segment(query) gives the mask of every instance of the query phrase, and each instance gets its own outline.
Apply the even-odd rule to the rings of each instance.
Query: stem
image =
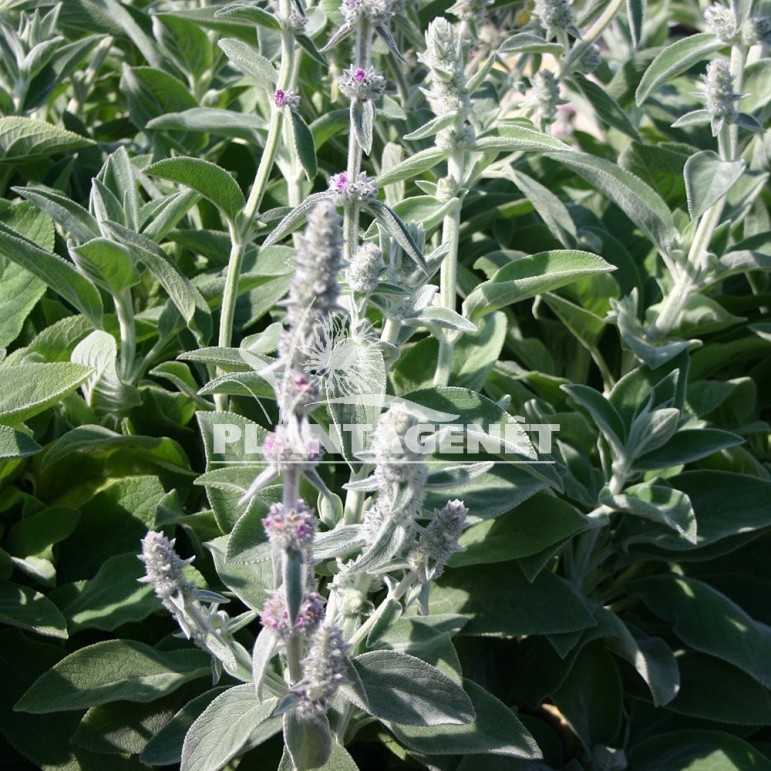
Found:
[[[120,330],[120,350],[119,377],[125,382],[132,383],[134,366],[136,357],[136,339],[133,300],[130,289],[125,289],[114,298],[116,311]]]
[[[367,619],[348,641],[352,649],[365,640],[370,630],[373,628],[385,611],[386,607],[386,602],[391,599],[398,601],[404,596],[414,583],[416,576],[411,570],[388,595],[381,605]]]
[[[253,183],[239,224],[229,220],[228,225],[231,241],[231,250],[228,263],[221,310],[218,345],[226,348],[231,346],[235,308],[238,295],[238,285],[245,252],[248,244],[255,218],[261,204],[274,163],[281,135],[284,117],[283,110],[273,105],[267,137]],[[294,76],[295,59],[294,54],[294,35],[288,27],[281,27],[281,44],[282,52],[277,84],[277,89],[287,90]],[[281,0],[280,5],[281,16],[288,22],[290,13],[289,0]],[[227,396],[219,394],[215,396],[215,403],[220,410],[225,409],[227,402]]]
[[[455,310],[457,294],[458,251],[459,247],[462,191],[458,190],[459,204],[444,218],[442,232],[442,242],[448,244],[448,252],[442,263],[440,271],[440,290],[439,294],[440,304],[444,307]],[[433,382],[434,386],[446,386],[449,382],[454,355],[454,350],[457,334],[452,330],[446,330],[439,338],[439,353]],[[456,180],[458,187],[462,184],[465,162],[465,151],[455,149],[448,159],[448,178]],[[456,131],[462,128],[463,120],[460,115],[456,120]]]
[[[724,196],[699,217],[695,234],[685,263],[676,277],[674,285],[664,300],[652,328],[652,337],[659,338],[665,336],[676,324],[689,296],[703,287],[709,266],[709,246],[720,223],[726,202],[726,196]],[[734,124],[723,124],[717,138],[719,155],[723,161],[732,161],[738,159],[738,126]],[[743,73],[747,55],[746,46],[737,45],[732,48],[730,66],[735,91],[740,93],[743,80]]]
[[[604,31],[607,26],[612,22],[615,16],[623,4],[625,0],[612,0],[603,13],[594,23],[590,28],[583,33],[581,41],[576,43],[570,53],[565,64],[564,72],[569,72],[574,64],[582,57],[585,52]]]

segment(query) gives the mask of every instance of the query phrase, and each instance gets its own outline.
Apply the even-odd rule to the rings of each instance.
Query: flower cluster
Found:
[[[282,424],[276,426],[275,430],[267,435],[263,443],[262,449],[265,460],[275,467],[276,471],[280,471],[284,466],[292,465],[303,471],[313,469],[320,458],[322,453],[318,440],[305,430],[306,423],[293,426]]]
[[[371,292],[377,287],[379,275],[383,267],[383,257],[381,248],[371,241],[360,246],[354,254],[353,258],[346,271],[346,279],[351,289],[356,292],[365,293]]]
[[[476,134],[474,127],[467,123],[457,130],[451,127],[440,131],[437,135],[436,142],[436,146],[448,150],[471,150],[475,146]]]
[[[288,549],[305,552],[312,546],[316,528],[316,518],[302,499],[298,499],[296,507],[288,510],[281,502],[271,505],[268,513],[263,520],[263,526],[271,544],[283,549]]]
[[[192,562],[193,558],[182,560],[174,550],[175,540],[166,538],[162,533],[150,531],[142,541],[142,550],[139,559],[144,562],[146,575],[139,582],[151,584],[159,599],[170,612],[176,613],[180,605],[194,598],[198,588],[183,575],[183,569]]]
[[[367,511],[362,522],[363,535],[368,547],[348,568],[353,572],[376,569],[401,556],[405,556],[413,541],[417,528],[416,521],[422,510],[428,473],[428,468],[423,455],[411,448],[410,436],[418,424],[417,418],[400,406],[393,406],[381,416],[372,442],[372,454],[375,465],[372,484],[377,491],[377,500]]]
[[[430,69],[431,90],[422,89],[426,96],[433,100],[433,109],[439,115],[457,112],[464,114],[470,111],[470,100],[465,88],[466,82],[462,61],[459,41],[452,25],[442,16],[431,22],[426,33],[426,50],[418,57]]]
[[[288,368],[296,363],[301,365],[302,361],[295,361],[295,354],[301,359],[303,349],[311,339],[323,318],[337,308],[339,293],[337,276],[342,267],[342,237],[339,217],[333,204],[328,201],[322,201],[311,212],[294,259],[295,271],[290,284],[287,306],[287,317],[288,327],[281,341],[280,352]]]
[[[302,662],[303,679],[293,688],[293,694],[300,699],[297,709],[300,716],[317,714],[325,712],[340,686],[348,682],[348,666],[347,652],[349,647],[344,641],[342,630],[334,624],[324,624],[317,630],[312,639],[307,653]]]
[[[366,69],[350,66],[341,73],[338,83],[341,92],[351,100],[365,101],[375,99],[384,93],[387,81],[381,72],[372,67],[367,67]]]
[[[535,5],[534,12],[544,26],[547,38],[553,37],[559,33],[564,32],[575,32],[573,11],[569,0],[535,0]]]
[[[291,112],[295,111],[299,108],[300,102],[300,95],[295,91],[291,90],[277,89],[274,95],[274,102],[277,108],[281,109],[285,109]]]
[[[341,10],[346,26],[354,26],[363,23],[367,23],[375,26],[387,23],[391,18],[394,12],[394,4],[392,0],[342,0]]]
[[[551,125],[557,117],[557,109],[560,104],[565,104],[564,100],[560,100],[559,82],[554,73],[547,69],[542,69],[532,77],[533,95],[530,101],[535,107],[534,117],[536,122],[541,125]]]
[[[285,598],[282,592],[279,590],[274,592],[266,599],[260,612],[260,619],[263,626],[272,630],[283,643],[293,634],[298,634],[307,640],[311,637],[318,627],[323,617],[324,599],[316,592],[307,592],[300,610],[293,626],[290,622]]]
[[[704,17],[708,30],[718,37],[725,43],[730,44],[736,41],[739,35],[739,29],[735,15],[732,9],[718,5],[713,5],[706,9],[704,13]]]
[[[449,9],[451,13],[463,21],[478,24],[484,21],[488,6],[492,4],[492,0],[457,0],[453,6]]]
[[[735,123],[738,115],[735,103],[741,96],[733,91],[733,79],[728,61],[724,59],[715,59],[708,64],[705,79],[705,92],[706,108],[710,116],[713,135],[717,135],[723,125]]]
[[[166,609],[171,613],[185,636],[212,656],[212,667],[215,680],[219,678],[223,666],[231,675],[243,670],[249,654],[233,639],[232,634],[238,626],[238,619],[232,621],[226,612],[218,609],[219,604],[226,603],[227,599],[213,592],[198,588],[183,575],[183,568],[192,562],[192,558],[183,561],[174,550],[175,541],[168,539],[161,533],[151,531],[142,539],[140,559],[145,565],[146,575],[138,582],[150,584]],[[211,603],[206,607],[201,606],[201,601]]]
[[[408,561],[423,583],[440,577],[449,558],[455,552],[464,550],[457,543],[462,532],[468,510],[461,500],[450,500],[441,510],[435,510],[434,517],[422,533],[417,546],[409,556]]]
[[[336,205],[355,202],[366,202],[376,198],[378,189],[375,179],[369,177],[366,172],[360,172],[355,180],[349,179],[349,175],[345,171],[334,175],[330,178],[329,189],[334,195],[334,201]]]

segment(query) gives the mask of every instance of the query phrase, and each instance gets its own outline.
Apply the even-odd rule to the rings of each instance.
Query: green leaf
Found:
[[[743,240],[734,246],[719,260],[720,273],[721,277],[747,270],[756,270],[771,271],[771,236],[767,233],[761,233]]]
[[[22,266],[4,258],[0,258],[0,348],[6,347],[16,339],[21,331],[25,321],[46,291],[46,284]]]
[[[448,563],[451,567],[502,562],[534,555],[551,546],[562,542],[589,527],[589,520],[571,505],[545,493],[537,493],[504,516],[482,522],[465,530],[458,542],[466,551],[454,553]]]
[[[612,746],[620,727],[623,708],[623,693],[620,679],[614,660],[601,644],[595,643],[582,649],[566,679],[550,697],[587,750],[599,745]]]
[[[143,751],[149,737],[161,730],[183,703],[187,700],[185,690],[189,692],[196,686],[188,686],[174,693],[150,703],[118,702],[90,708],[85,715],[72,738],[72,743],[91,751],[114,757],[123,754],[136,755]]]
[[[263,26],[269,29],[280,30],[280,24],[277,18],[271,13],[259,7],[252,4],[242,3],[232,3],[217,10],[215,14],[216,18],[225,17],[231,17],[250,22],[258,26]]]
[[[697,542],[693,548],[704,546],[741,533],[753,533],[769,527],[768,502],[771,497],[771,481],[741,474],[709,470],[688,471],[668,480],[689,497],[695,513],[698,524]],[[654,529],[648,522],[637,527],[631,528],[625,535],[632,533],[639,535],[646,533],[658,548],[677,551],[690,548],[681,537],[663,529],[658,532],[650,532]]]
[[[293,771],[310,771],[314,769],[326,768],[326,763],[330,758],[332,747],[332,741],[328,717],[323,713],[312,712],[307,715],[301,715],[295,710],[284,715],[284,740],[286,748],[291,758]]]
[[[697,730],[693,729],[657,734],[631,747],[628,753],[629,767],[637,771],[661,771],[665,769],[676,769],[680,771],[737,771],[741,769],[752,769],[752,771],[771,771],[771,761],[746,741],[729,733],[716,730]]]
[[[695,428],[693,429],[681,429],[664,445],[658,449],[645,454],[635,459],[634,467],[643,470],[656,470],[686,464],[707,457],[724,449],[742,444],[744,440],[738,435],[718,429],[706,428]]]
[[[99,229],[96,221],[88,211],[77,203],[56,191],[41,186],[13,188],[16,192],[32,203],[67,230],[69,234],[80,242],[87,241],[99,235]]]
[[[600,257],[588,252],[572,250],[553,250],[539,253],[518,259],[498,270],[491,280],[481,283],[469,294],[464,303],[464,315],[473,320],[499,309],[542,293],[551,291],[581,278],[600,272],[610,271],[616,269]]]
[[[570,384],[559,387],[569,395],[574,402],[587,411],[607,441],[617,454],[623,451],[626,443],[626,428],[621,416],[612,403],[596,390],[587,386],[578,384]]]
[[[475,141],[474,152],[490,151],[509,152],[532,152],[571,151],[570,147],[560,140],[548,134],[518,125],[513,124],[499,126],[485,133]]]
[[[0,117],[0,167],[12,167],[22,163],[61,153],[69,153],[96,144],[92,140],[43,121],[31,118],[16,116]]]
[[[673,631],[682,641],[696,650],[726,661],[744,671],[767,688],[771,687],[771,663],[765,653],[771,643],[771,628],[755,620],[729,599],[703,582],[682,576],[671,574],[635,580],[629,587],[630,594],[641,598],[652,612],[673,624]]]
[[[428,306],[414,316],[404,319],[402,323],[406,326],[424,326],[431,330],[438,329],[445,329],[474,334],[477,330],[477,326],[452,309],[440,306]]]
[[[428,148],[412,155],[380,176],[377,181],[379,188],[407,179],[413,178],[427,170],[432,169],[445,159],[447,151],[441,148]]]
[[[381,225],[385,228],[404,251],[420,268],[426,271],[427,267],[422,254],[403,222],[387,205],[377,200],[367,201],[366,207],[370,210]]]
[[[235,64],[245,73],[254,78],[258,85],[271,92],[275,87],[276,81],[276,73],[270,62],[258,53],[249,45],[240,40],[227,38],[217,42],[219,46],[230,60]]]
[[[483,688],[470,680],[464,680],[464,687],[471,700],[476,717],[472,722],[461,726],[408,726],[395,724],[390,728],[398,740],[411,750],[428,755],[496,755],[530,759],[539,758],[541,753],[534,739],[516,717],[515,713]]]
[[[139,283],[140,278],[130,254],[126,248],[108,239],[99,237],[71,249],[73,258],[80,269],[85,274],[93,281],[115,294],[119,294],[123,291]]]
[[[609,648],[629,662],[648,685],[655,706],[669,704],[679,691],[680,679],[677,660],[669,646],[663,639],[647,636],[626,624],[614,613],[600,606],[595,613],[599,628],[596,637],[604,637]]]
[[[620,208],[663,252],[668,253],[674,247],[677,237],[677,231],[671,211],[657,193],[637,176],[606,159],[585,154],[571,153],[552,154],[548,156],[573,170],[606,196],[609,200]]]
[[[116,449],[124,449],[132,454],[141,456],[167,470],[177,473],[192,474],[186,455],[180,446],[173,440],[166,437],[154,437],[119,434],[105,427],[96,425],[83,425],[70,430],[48,446],[41,464],[41,470],[45,470],[69,457],[74,453],[101,453]]]
[[[629,24],[630,33],[633,45],[636,49],[642,40],[646,11],[646,0],[626,0],[627,17]]]
[[[312,133],[303,119],[298,113],[294,111],[290,113],[290,123],[295,151],[306,174],[308,180],[314,179],[318,172],[316,153]]]
[[[577,72],[571,75],[571,79],[578,89],[591,104],[600,120],[612,128],[614,128],[630,137],[633,141],[642,142],[637,129],[632,123],[624,110],[614,98],[608,93],[607,89],[590,80],[581,73]],[[627,0],[628,4],[639,4],[640,0]]]
[[[761,685],[738,669],[715,658],[690,652],[678,658],[678,665],[681,673],[682,683],[676,698],[668,705],[668,709],[676,713],[711,721],[736,725],[758,726],[771,724],[771,699],[767,690]]]
[[[16,425],[47,409],[60,401],[63,396],[73,391],[86,381],[92,372],[91,368],[78,364],[58,363],[28,364],[0,367],[0,422]]]
[[[148,238],[114,222],[110,222],[107,226],[118,240],[125,244],[139,261],[143,263],[159,282],[184,319],[195,333],[200,343],[205,345],[211,333],[212,322],[209,308],[199,291],[169,258],[163,250]]]
[[[595,621],[578,594],[570,584],[549,571],[541,572],[533,582],[529,582],[515,561],[488,566],[473,566],[448,570],[437,583],[432,585],[430,600],[430,611],[435,614],[449,613],[466,615],[470,619],[462,633],[474,635],[534,635],[580,631],[595,626]],[[506,581],[501,581],[501,575],[506,575]]]
[[[0,585],[0,622],[5,624],[34,632],[42,635],[64,639],[68,637],[65,619],[51,600],[30,588],[3,581]]]
[[[228,690],[228,685],[209,690],[193,699],[186,704],[149,740],[141,752],[140,759],[144,764],[157,766],[178,764],[181,760],[183,744],[186,734],[194,722],[216,697]]]
[[[502,53],[546,53],[558,57],[563,54],[563,48],[561,44],[554,42],[548,42],[535,34],[522,32],[515,34],[501,43],[499,50]]]
[[[95,409],[98,414],[120,414],[126,410],[141,404],[141,399],[136,389],[122,380],[117,373],[117,346],[114,336],[101,330],[95,330],[76,346],[71,355],[72,362],[90,367],[91,372],[83,386],[83,390],[87,404]]]
[[[220,167],[208,161],[199,158],[177,157],[158,161],[147,168],[146,173],[166,179],[179,182],[201,194],[222,210],[233,221],[245,207],[245,200],[240,188],[232,175]]]
[[[278,701],[273,698],[259,702],[251,683],[230,688],[218,695],[195,721],[186,735],[182,751],[181,766],[182,771],[216,771],[222,768],[235,757],[248,741],[251,733],[258,727],[266,723],[269,732],[265,738],[281,730],[281,717],[270,717]]]
[[[2,425],[0,425],[0,460],[23,457],[37,453],[43,448],[29,435],[19,430]]]
[[[66,538],[74,531],[80,516],[77,510],[61,506],[54,506],[35,513],[26,515],[13,526],[8,534],[7,547],[13,555],[25,557],[34,556],[49,559],[53,558],[52,546]]]
[[[621,494],[601,496],[600,502],[618,511],[626,512],[670,527],[692,544],[697,542],[697,521],[689,497],[682,492],[665,485],[645,482],[628,488]]]
[[[186,682],[209,675],[211,671],[210,658],[206,653],[196,650],[159,651],[139,642],[128,640],[108,640],[78,649],[41,676],[17,703],[15,710],[36,714],[81,709],[121,700],[141,702],[152,701],[177,689]]]
[[[694,154],[685,162],[684,175],[688,205],[688,209],[691,219],[695,220],[720,200],[725,197],[744,172],[746,164],[742,160],[730,161],[724,161],[713,151],[706,150]]]
[[[99,629],[105,631],[113,631],[123,624],[143,620],[158,609],[159,603],[150,585],[138,583],[145,574],[144,567],[135,552],[112,556],[105,560],[93,578],[62,587],[53,595],[62,612],[67,619],[72,632],[88,629]]]
[[[664,48],[655,58],[644,74],[640,82],[635,95],[636,103],[639,107],[661,85],[684,72],[698,62],[711,56],[726,45],[711,33],[697,33],[678,40]]]
[[[214,134],[220,136],[239,138],[251,142],[255,142],[259,131],[266,129],[266,123],[261,117],[251,114],[244,114],[230,110],[208,107],[195,107],[179,112],[171,112],[157,117],[148,122],[147,128],[155,130],[167,130],[189,131]]]
[[[473,704],[467,694],[445,674],[420,659],[410,655],[393,651],[374,651],[357,656],[352,663],[364,687],[367,703],[351,688],[345,687],[345,696],[358,707],[380,719],[400,724],[425,726],[469,724],[474,718]]]
[[[95,286],[78,272],[73,266],[54,253],[41,248],[31,241],[0,224],[0,254],[20,265],[36,276],[87,317],[95,327],[100,327],[102,318],[103,308],[101,297]]]
[[[511,169],[510,176],[513,182],[533,205],[534,209],[542,219],[554,237],[566,248],[574,248],[578,238],[575,225],[569,211],[559,198],[546,187],[531,177],[521,172]]]

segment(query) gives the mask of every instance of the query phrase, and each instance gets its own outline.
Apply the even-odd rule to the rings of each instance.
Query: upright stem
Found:
[[[230,347],[232,342],[233,323],[236,303],[238,296],[238,286],[245,252],[249,242],[256,216],[263,198],[274,163],[282,131],[284,116],[283,110],[272,103],[272,112],[266,141],[242,217],[238,223],[228,221],[231,243],[231,249],[229,258],[222,303],[218,341],[220,347]],[[277,89],[287,90],[294,79],[294,37],[288,23],[291,10],[289,0],[280,0],[280,12],[284,25],[281,30],[281,62],[278,76]],[[218,409],[225,409],[227,402],[227,396],[218,393],[214,398]]]
[[[675,277],[674,285],[665,298],[652,328],[653,337],[661,338],[674,328],[690,295],[702,287],[708,267],[709,246],[720,223],[726,202],[725,195],[699,217],[694,237],[685,262]],[[725,161],[732,161],[738,159],[738,126],[734,124],[723,124],[717,136],[719,156]],[[747,50],[745,46],[735,45],[731,52],[730,68],[735,92],[741,92],[744,68],[746,62]]]
[[[120,294],[114,298],[117,318],[119,323],[120,335],[120,378],[126,382],[131,382],[133,378],[136,355],[136,336],[133,304],[133,300],[130,289],[124,289]]]

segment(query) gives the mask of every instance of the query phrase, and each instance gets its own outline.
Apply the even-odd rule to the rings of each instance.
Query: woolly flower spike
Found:
[[[393,14],[393,4],[392,0],[343,0],[341,7],[341,11],[345,21],[346,25],[352,26],[362,23],[368,23],[374,25],[381,25],[389,21]]]
[[[308,715],[325,713],[340,685],[347,683],[348,660],[346,655],[349,647],[344,641],[342,630],[334,624],[324,624],[314,634],[307,654],[302,662],[303,677],[293,694],[300,698],[298,713]]]
[[[290,355],[294,347],[296,353],[301,353],[304,345],[311,339],[321,318],[336,308],[339,294],[337,275],[342,266],[342,236],[339,217],[331,201],[322,201],[312,211],[294,258],[295,272],[290,284],[287,308],[288,329],[281,346],[282,357]]]
[[[352,66],[343,71],[339,78],[338,83],[341,92],[351,100],[366,101],[375,99],[384,93],[386,85],[386,80],[382,73],[371,67],[364,69]]]
[[[312,547],[314,537],[316,530],[316,518],[308,508],[302,499],[298,499],[296,508],[287,511],[283,504],[279,503],[271,505],[268,513],[263,520],[263,526],[268,537],[270,543],[283,549],[291,549],[297,551],[304,551]]]
[[[306,595],[293,628],[290,622],[285,599],[282,591],[276,591],[266,600],[260,613],[260,619],[263,626],[272,630],[280,640],[285,641],[291,636],[293,632],[299,634],[306,639],[311,637],[318,627],[323,616],[324,600],[317,592],[310,592]]]
[[[276,107],[286,109],[291,112],[296,111],[299,107],[300,101],[300,97],[298,93],[292,90],[277,89],[274,96],[274,99]]]
[[[531,79],[534,90],[532,102],[536,108],[534,115],[536,121],[542,124],[549,125],[556,119],[558,106],[565,103],[560,97],[558,81],[553,72],[549,70],[541,70]]]
[[[580,63],[581,71],[586,74],[589,74],[593,72],[599,67],[602,62],[602,58],[600,48],[596,45],[591,45],[584,53],[581,58]]]
[[[410,555],[408,560],[411,566],[418,574],[422,583],[438,578],[442,575],[445,566],[450,557],[454,552],[464,550],[458,544],[458,540],[462,532],[468,510],[462,501],[456,499],[448,502],[442,510],[435,510],[434,517],[421,535],[417,548]]]
[[[728,61],[724,59],[715,59],[708,64],[705,79],[705,88],[706,108],[710,116],[713,136],[719,132],[723,125],[735,123],[738,115],[735,103],[741,96],[733,91],[733,80]]]
[[[346,280],[353,291],[363,293],[371,292],[377,287],[379,274],[383,267],[382,249],[374,243],[369,242],[360,246],[355,253],[346,272]]]
[[[478,24],[483,22],[486,16],[487,7],[491,4],[491,0],[459,0],[449,9],[452,14],[462,20]]]
[[[142,540],[142,553],[139,558],[145,565],[146,576],[138,580],[142,583],[147,583],[151,585],[164,606],[172,612],[176,612],[177,608],[171,599],[177,599],[179,604],[195,597],[197,589],[193,583],[186,579],[183,573],[183,569],[192,562],[193,558],[185,560],[181,559],[174,550],[175,540],[166,538],[162,533],[150,531]]]
[[[427,66],[453,73],[459,61],[459,52],[454,30],[449,21],[441,16],[433,20],[429,25],[426,34],[426,52],[418,56]]]
[[[535,13],[541,21],[545,28],[547,37],[550,38],[563,31],[574,31],[574,16],[570,3],[566,0],[535,0]]]
[[[739,34],[739,30],[734,12],[729,8],[717,5],[714,5],[706,9],[704,16],[708,29],[723,42],[729,44],[735,42]]]
[[[280,376],[279,381],[279,404],[281,408],[282,414],[299,413],[308,413],[318,406],[321,392],[319,380],[301,369],[294,367]]]
[[[771,44],[769,39],[771,31],[771,18],[767,17],[753,17],[749,19],[742,25],[741,32],[741,39],[743,44],[749,47],[762,43]]]
[[[291,431],[288,425],[281,424],[276,427],[275,431],[268,434],[264,440],[262,448],[265,459],[274,466],[276,471],[280,471],[285,464],[293,464],[302,471],[312,470],[321,456],[321,448],[317,438],[313,437],[307,427],[307,421],[303,423],[296,431]],[[254,491],[250,491],[250,495],[254,495]]]
[[[360,172],[355,181],[351,180],[345,171],[334,175],[330,179],[329,190],[335,194],[334,202],[337,206],[352,202],[365,202],[373,200],[377,195],[377,182],[368,176],[366,172]]]

